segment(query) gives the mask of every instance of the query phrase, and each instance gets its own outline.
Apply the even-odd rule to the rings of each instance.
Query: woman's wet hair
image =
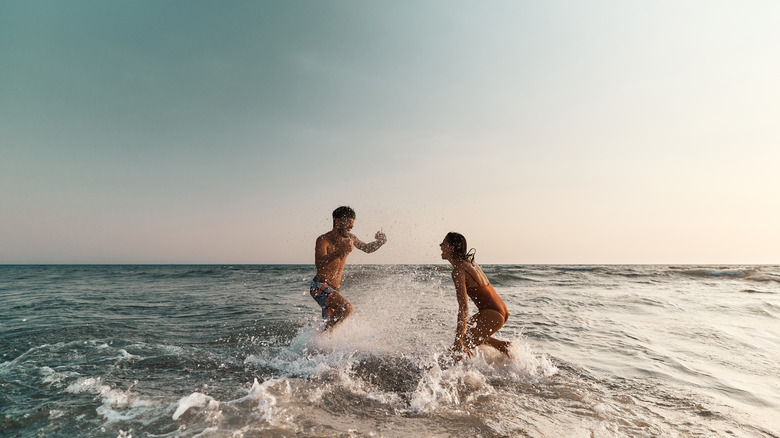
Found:
[[[475,254],[476,250],[467,251],[467,243],[466,239],[462,234],[455,232],[449,232],[445,237],[445,241],[451,246],[453,247],[453,254],[456,259],[474,261]]]

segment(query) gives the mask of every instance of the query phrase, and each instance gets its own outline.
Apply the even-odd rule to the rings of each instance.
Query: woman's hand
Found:
[[[459,339],[454,342],[452,349],[454,355],[460,355],[459,360],[464,358],[462,357],[470,358],[473,356],[473,352],[463,344],[462,340]]]

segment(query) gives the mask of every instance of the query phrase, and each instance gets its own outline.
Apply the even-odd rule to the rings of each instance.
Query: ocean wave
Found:
[[[745,278],[755,274],[758,270],[754,268],[697,268],[693,269],[686,269],[679,271],[685,275],[695,277],[726,277]]]
[[[569,277],[574,278],[583,277],[586,275],[593,277],[600,277],[604,278],[615,277],[618,279],[626,278],[633,279],[644,278],[651,279],[645,282],[651,284],[658,279],[659,271],[656,266],[648,265],[601,265],[597,266],[575,265],[570,266],[559,266],[555,268],[558,273],[570,274]],[[583,274],[579,276],[575,274]]]
[[[780,283],[780,275],[767,273],[758,273],[749,277],[750,281],[763,282],[771,282]]]
[[[562,266],[555,269],[565,272],[592,272],[602,270],[602,267],[588,266]]]
[[[671,270],[685,276],[699,278],[724,279],[742,279],[754,282],[771,282],[780,283],[780,274],[773,272],[766,272],[764,267],[698,267],[694,268],[684,267],[670,267]]]
[[[776,294],[776,292],[767,291],[752,289],[744,289],[740,292],[752,294]]]
[[[506,272],[489,273],[489,279],[492,284],[497,287],[507,287],[525,284],[528,283],[542,283],[546,281],[542,279],[538,279],[519,273],[518,274]]]
[[[9,304],[43,303],[39,306],[3,313],[4,330],[0,342],[0,403],[6,408],[0,416],[0,430],[11,436],[329,436],[530,436],[597,435],[624,436],[726,436],[732,431],[776,430],[775,420],[762,411],[776,412],[777,404],[771,389],[778,374],[771,348],[778,336],[767,328],[780,317],[776,280],[780,268],[765,266],[603,266],[561,271],[558,266],[484,265],[485,270],[513,314],[496,337],[514,342],[511,359],[488,347],[477,348],[473,358],[456,363],[446,358],[455,326],[457,304],[448,266],[348,266],[343,286],[356,311],[332,332],[322,333],[320,311],[307,292],[314,267],[124,267],[58,268],[42,282],[13,285],[26,292],[8,300]],[[135,276],[135,272],[203,275],[188,280],[169,276],[159,280]]]

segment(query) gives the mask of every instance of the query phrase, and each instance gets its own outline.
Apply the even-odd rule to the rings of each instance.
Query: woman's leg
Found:
[[[498,350],[504,354],[509,355],[509,347],[512,345],[510,341],[504,341],[496,339],[491,336],[485,342]]]
[[[483,309],[471,317],[468,322],[469,329],[466,334],[466,342],[468,347],[472,348],[486,343],[497,349],[503,353],[508,355],[508,349],[511,343],[507,341],[501,341],[490,336],[497,331],[504,325],[505,321],[504,316],[496,310]]]

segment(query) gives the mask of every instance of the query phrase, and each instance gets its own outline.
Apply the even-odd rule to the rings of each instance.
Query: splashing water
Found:
[[[780,437],[775,414],[780,407],[778,319],[780,312],[780,269],[775,267],[553,266],[486,266],[485,271],[510,309],[510,319],[496,337],[513,341],[509,357],[483,345],[471,359],[453,363],[447,354],[454,335],[457,305],[445,266],[349,266],[344,281],[344,294],[356,306],[353,315],[331,333],[322,333],[318,309],[307,293],[312,266],[29,266],[0,268],[0,328],[0,429],[4,435],[157,437],[309,436],[483,436],[721,436]]]

